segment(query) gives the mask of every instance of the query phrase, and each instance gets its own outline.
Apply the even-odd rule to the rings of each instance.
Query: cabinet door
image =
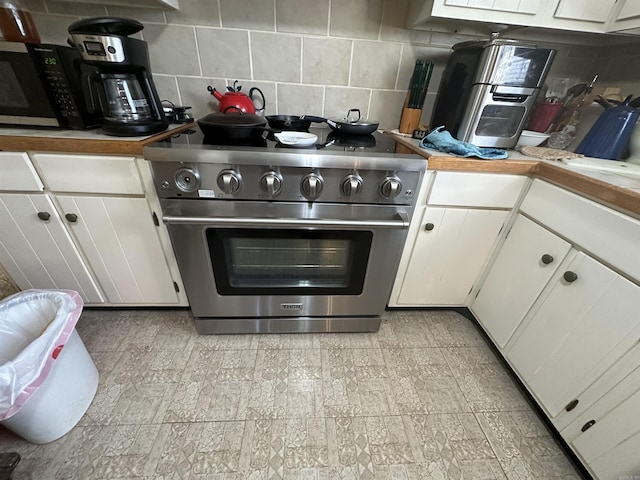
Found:
[[[470,308],[498,347],[503,348],[558,267],[570,249],[570,244],[534,222],[520,215],[510,231],[477,296]]]
[[[49,197],[44,194],[1,194],[0,199],[0,262],[18,286],[22,289],[38,288],[43,289],[54,289],[59,288],[75,290],[79,293],[85,303],[99,304],[104,302],[103,298]]]
[[[640,424],[636,421],[640,416],[640,367],[638,367],[638,346],[625,359],[627,364],[636,366],[633,370],[566,428],[559,432],[597,478],[601,480],[618,480],[622,478],[632,478],[632,475],[640,472]]]
[[[540,0],[521,0],[517,1],[509,0],[445,0],[444,4],[448,6],[456,6],[507,12],[528,13],[532,14],[536,12],[540,4]]]
[[[178,300],[173,281],[147,202],[144,198],[65,196],[59,194],[56,198],[70,230],[76,238],[104,291],[110,304],[177,304]]]
[[[609,18],[617,0],[560,0],[556,9],[554,17],[564,19],[600,23],[605,23]]]
[[[500,231],[508,215],[508,211],[452,208],[427,207],[424,213],[398,299],[398,305],[425,306],[463,306],[474,283],[495,245]]]
[[[636,0],[626,0],[622,6],[615,19],[611,21],[608,27],[608,31],[620,31],[636,29],[640,28],[640,3]],[[637,30],[628,33],[638,34]]]
[[[26,152],[0,152],[0,190],[15,191],[43,191],[44,187]]]
[[[551,283],[552,287],[549,292],[534,309],[531,317],[526,319],[507,346],[506,357],[550,416],[555,417],[571,402],[620,358],[640,339],[640,288],[590,257],[579,252],[570,263],[561,267]]]
[[[632,475],[640,473],[640,425],[637,420],[640,416],[640,390],[612,410],[608,414],[579,436],[572,442],[572,446],[588,466],[592,473],[600,480],[618,480],[624,478],[637,478]]]

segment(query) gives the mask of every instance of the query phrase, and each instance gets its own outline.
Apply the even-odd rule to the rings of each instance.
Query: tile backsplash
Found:
[[[453,44],[465,40],[487,37],[489,32],[446,26],[429,31],[404,29],[409,0],[181,0],[179,11],[79,3],[54,0],[26,0],[44,43],[66,44],[68,25],[81,18],[103,16],[135,18],[145,25],[139,36],[148,42],[151,66],[160,97],[182,105],[190,105],[196,119],[216,110],[217,102],[207,91],[208,85],[221,89],[237,80],[246,92],[252,87],[260,87],[266,98],[266,114],[305,114],[342,118],[350,108],[359,108],[364,117],[380,121],[381,128],[397,128],[415,60],[420,57],[434,60],[435,66],[421,120],[428,125],[445,63]],[[541,46],[556,48],[558,52],[549,77],[568,77],[573,81],[588,81],[596,73],[601,73],[601,78],[611,83],[619,80],[599,71],[603,66],[624,76],[625,91],[636,87],[640,95],[640,75],[617,64],[638,64],[638,54],[630,60],[630,49],[617,50],[614,55],[603,47],[572,46],[565,43],[537,43]]]

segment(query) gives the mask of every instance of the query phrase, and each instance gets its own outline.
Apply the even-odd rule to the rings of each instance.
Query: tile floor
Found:
[[[59,440],[42,446],[31,445],[0,427],[0,451],[18,451],[23,457],[13,476],[14,480],[59,479],[214,479],[219,480],[260,479],[485,479],[581,479],[472,323],[454,311],[387,311],[379,333],[337,334],[197,336],[189,311],[111,310],[84,310],[77,328],[101,375],[98,394],[77,427]]]

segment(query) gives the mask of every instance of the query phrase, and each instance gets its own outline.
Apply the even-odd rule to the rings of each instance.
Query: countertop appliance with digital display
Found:
[[[27,44],[19,42],[0,41],[0,124],[11,125],[81,129],[99,127],[101,116],[96,113],[89,113],[86,106],[80,78],[84,72],[88,72],[92,67],[82,63],[80,55],[75,49],[65,46],[49,44]]]
[[[71,38],[86,64],[94,66],[98,70],[97,74],[85,77],[90,89],[88,101],[101,111],[104,118],[101,125],[103,131],[107,134],[117,136],[136,136],[152,134],[166,130],[169,125],[152,78],[147,44],[144,40],[129,37],[143,29],[142,23],[132,19],[113,17],[98,17],[79,20],[71,24],[68,28]]]
[[[555,55],[555,50],[538,47],[532,44],[493,37],[489,40],[471,41],[455,44],[448,60],[442,79],[432,121],[432,127],[444,126],[456,139],[484,147],[513,148],[516,144],[546,77]]]

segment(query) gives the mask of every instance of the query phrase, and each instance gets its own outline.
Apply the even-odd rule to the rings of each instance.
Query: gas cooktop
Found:
[[[259,140],[245,143],[226,143],[222,144],[212,141],[208,138],[198,129],[192,129],[184,131],[177,135],[156,143],[146,148],[186,148],[214,150],[236,150],[247,151],[251,150],[268,151],[287,151],[306,154],[325,153],[340,154],[340,152],[357,155],[382,154],[387,155],[406,154],[406,149],[402,150],[399,146],[406,148],[396,142],[393,137],[377,131],[369,135],[347,135],[336,132],[328,128],[312,128],[307,131],[314,134],[319,138],[314,145],[306,147],[285,145],[279,142],[273,133],[267,132]],[[415,154],[409,154],[414,157],[420,157]]]

